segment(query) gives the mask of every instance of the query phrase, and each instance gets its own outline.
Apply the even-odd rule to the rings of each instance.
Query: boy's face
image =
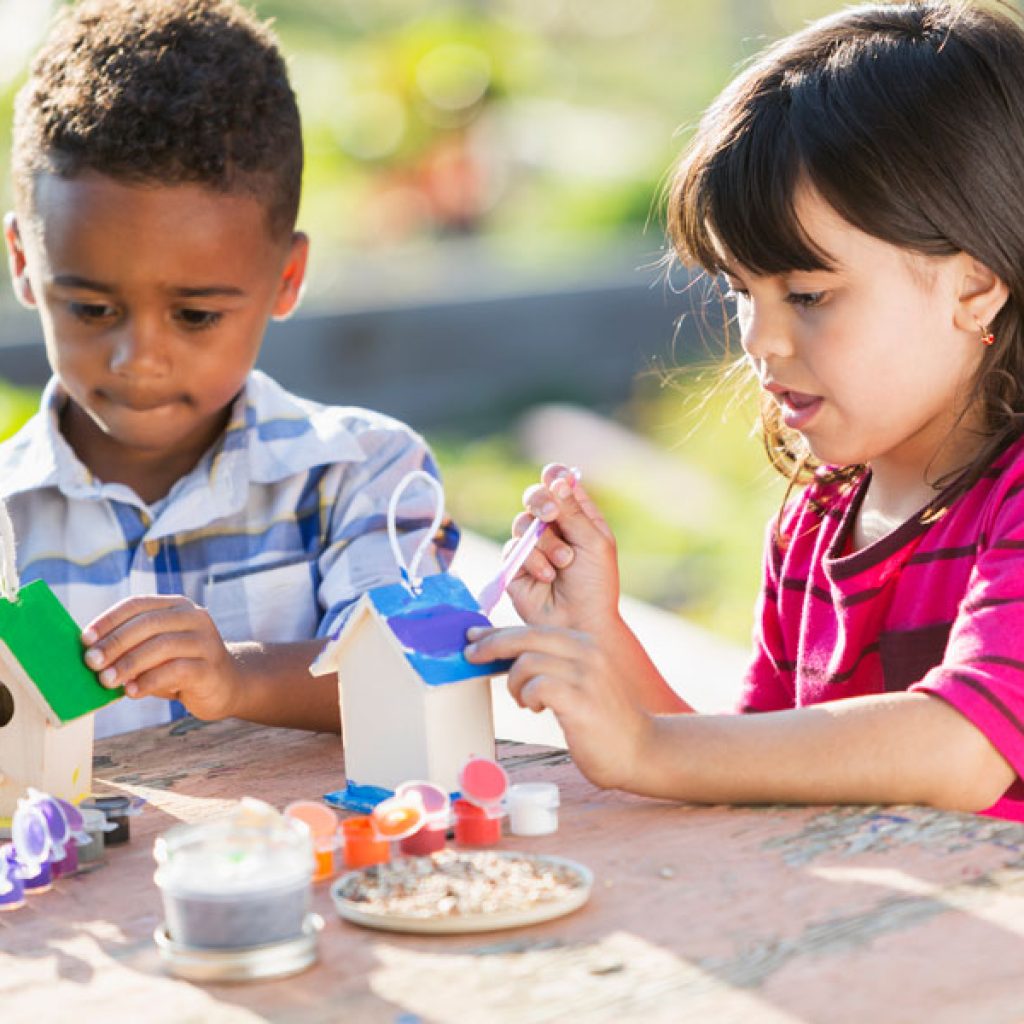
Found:
[[[130,185],[91,171],[70,180],[46,174],[36,182],[34,213],[8,217],[5,231],[15,288],[22,301],[39,309],[50,364],[72,401],[62,426],[71,444],[91,469],[107,479],[118,479],[117,464],[178,463],[187,470],[224,428],[228,408],[255,362],[268,318],[288,315],[298,301],[308,245],[303,234],[282,240],[270,234],[264,204],[247,194],[219,193],[197,185]]]

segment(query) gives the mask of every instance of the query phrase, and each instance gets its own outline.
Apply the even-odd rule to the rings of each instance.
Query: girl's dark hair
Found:
[[[723,268],[719,244],[734,261],[760,276],[830,268],[830,255],[817,250],[801,228],[793,205],[798,184],[806,181],[852,226],[885,242],[932,257],[966,252],[997,274],[1009,287],[1009,298],[991,326],[997,340],[985,353],[970,393],[983,410],[983,447],[973,462],[959,473],[946,500],[970,486],[1001,449],[1024,431],[1024,32],[1013,13],[938,1],[858,6],[821,20],[767,50],[710,106],[680,163],[669,194],[668,233],[681,260],[718,274]],[[805,482],[816,467],[800,436],[784,428],[774,401],[762,401],[763,438],[772,464],[793,482]]]
[[[34,179],[43,172],[70,178],[89,170],[139,184],[200,184],[216,190],[249,192],[265,203],[274,234],[291,233],[299,204],[303,157],[300,118],[283,59],[271,31],[235,0],[83,0],[64,10],[31,67],[29,79],[17,96],[12,153],[12,172],[16,204],[23,210],[32,210]]]

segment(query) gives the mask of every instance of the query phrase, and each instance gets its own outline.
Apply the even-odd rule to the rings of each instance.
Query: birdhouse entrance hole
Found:
[[[13,696],[11,692],[4,684],[0,683],[0,728],[4,727],[12,721],[15,709]]]

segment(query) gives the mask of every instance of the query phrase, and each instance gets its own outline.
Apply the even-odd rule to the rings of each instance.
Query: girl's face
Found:
[[[874,475],[893,473],[896,479],[919,482],[960,466],[971,455],[973,410],[957,425],[972,378],[984,353],[979,330],[969,321],[964,300],[972,286],[969,256],[926,258],[886,243],[851,226],[814,192],[807,188],[797,195],[796,210],[806,234],[835,264],[831,270],[756,277],[740,266],[729,266],[726,276],[736,299],[742,346],[761,384],[779,405],[785,424],[803,435],[816,459],[828,464],[871,464]]]

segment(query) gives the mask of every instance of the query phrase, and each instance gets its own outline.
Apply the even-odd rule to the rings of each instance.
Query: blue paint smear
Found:
[[[339,808],[365,814],[370,814],[378,804],[394,796],[394,791],[387,788],[348,782],[344,788],[325,794],[323,798],[325,802]],[[461,798],[461,793],[455,790],[449,796],[451,802]]]
[[[394,796],[394,791],[386,788],[369,785],[361,785],[349,781],[344,788],[324,795],[323,799],[329,804],[344,809],[368,814],[381,802]]]
[[[504,673],[512,666],[510,659],[482,664],[470,664],[461,653],[466,643],[465,631],[472,626],[491,626],[490,621],[481,613],[478,603],[462,581],[446,572],[424,578],[419,593],[414,594],[401,583],[377,588],[368,592],[375,608],[385,619],[403,647],[407,660],[428,685],[443,685],[477,677]]]

